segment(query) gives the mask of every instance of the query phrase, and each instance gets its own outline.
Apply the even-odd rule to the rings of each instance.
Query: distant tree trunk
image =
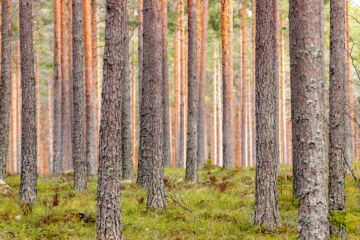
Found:
[[[125,81],[129,74],[129,46],[127,0],[106,0],[106,18],[104,61],[101,119],[100,131],[99,154],[98,186],[97,197],[97,217],[96,224],[97,238],[102,240],[113,239],[119,240],[123,239],[123,235],[121,219],[121,207],[120,203],[121,197],[120,188],[121,166],[121,115],[121,103],[122,99],[121,92],[121,83]]]
[[[174,94],[174,144],[174,148],[173,149],[175,157],[174,158],[173,166],[174,168],[179,161],[179,148],[180,140],[179,142],[180,132],[180,110],[181,100],[180,95],[181,87],[180,70],[181,72],[180,57],[180,52],[179,45],[180,41],[179,36],[180,32],[179,29],[176,29],[174,40]]]
[[[217,163],[217,139],[218,132],[217,127],[217,83],[217,60],[216,47],[214,51],[214,55],[213,60],[214,60],[213,77],[213,121],[213,126],[214,130],[213,137],[213,164],[216,165]]]
[[[131,57],[131,107],[131,128],[132,134],[131,132],[132,140],[132,146],[131,144],[132,150],[132,161],[133,167],[137,167],[138,156],[137,149],[136,137],[137,133],[136,111],[136,82],[135,84],[136,78],[136,71],[135,58],[135,54],[133,53]]]
[[[338,214],[345,211],[345,171],[347,167],[344,161],[350,161],[345,153],[347,145],[345,141],[346,137],[346,126],[343,124],[347,117],[346,111],[346,95],[345,88],[347,84],[347,78],[346,35],[346,17],[345,15],[346,1],[330,0],[330,65],[329,100],[330,104],[329,133],[329,204],[330,217],[334,214]],[[330,223],[330,230],[331,233],[343,239],[346,239],[346,230],[345,225]]]
[[[121,94],[122,98],[121,111],[121,142],[122,149],[121,152],[122,170],[121,174],[123,179],[129,179],[133,178],[132,152],[131,137],[131,83],[129,55],[129,42],[127,47],[128,51],[124,57],[129,56],[126,58],[124,58],[124,63],[126,68],[129,68],[125,71],[129,74],[123,76],[121,79]],[[125,31],[129,40],[129,30],[127,25],[122,27],[122,31]]]
[[[16,81],[17,87],[17,94],[16,98],[17,104],[16,103],[17,109],[16,108],[17,114],[17,121],[16,125],[17,129],[17,135],[16,139],[17,143],[17,148],[16,152],[17,156],[16,155],[17,161],[17,165],[18,167],[17,172],[19,173],[21,172],[21,168],[22,140],[22,90],[21,85],[20,64],[20,41],[21,40],[17,41],[17,46],[16,63],[17,61],[16,68],[16,77],[17,83]]]
[[[1,70],[0,93],[0,179],[5,179],[6,175],[6,162],[9,156],[9,152],[10,122],[9,123],[10,115],[10,101],[11,97],[10,93],[11,81],[11,37],[12,33],[11,26],[11,4],[10,0],[2,0],[1,5]]]
[[[279,67],[279,48],[278,44],[279,36],[278,14],[279,8],[279,1],[257,0],[256,5],[256,81],[256,130],[257,134],[256,145],[256,181],[255,204],[255,224],[265,226],[269,229],[274,229],[279,225],[280,219],[278,205],[277,173],[279,162],[279,146],[278,95]],[[262,40],[267,38],[267,42]],[[253,144],[249,141],[249,145]]]
[[[256,126],[255,101],[255,97],[256,93],[255,89],[256,81],[256,71],[255,67],[256,49],[256,40],[255,42],[256,36],[256,0],[252,0],[252,30],[251,34],[252,42],[252,65],[253,81],[251,91],[251,103],[253,107],[252,106],[250,110],[251,118],[251,127],[250,129],[252,137],[252,140],[250,144],[252,145],[252,153],[251,151],[252,157],[252,162],[256,167]]]
[[[168,72],[168,45],[167,34],[168,36],[167,29],[167,0],[161,0],[162,20],[162,96],[163,126],[163,162],[164,166],[171,167],[171,158],[170,137],[170,124],[169,95]]]
[[[82,22],[83,12],[82,0],[72,0],[72,30],[73,34],[72,38],[73,52],[72,74],[73,78],[73,110],[72,129],[73,139],[72,137],[73,145],[73,150],[72,155],[74,170],[74,189],[81,191],[87,189],[87,179],[85,151],[85,83],[83,69],[83,29]]]
[[[17,86],[16,70],[17,64],[15,60],[14,62],[14,57],[12,57],[11,60],[11,88],[10,93],[11,91],[11,100],[10,107],[11,111],[10,116],[10,158],[13,165],[13,169],[14,173],[18,173],[18,167],[17,148],[17,131],[18,133],[17,124],[17,118],[18,120],[17,111],[17,93],[19,90]],[[16,47],[14,56],[17,56],[17,52],[18,50]]]
[[[247,13],[246,2],[247,1],[243,0],[242,5],[242,27],[241,25],[242,31],[241,29],[242,35],[242,63],[241,82],[242,80],[241,89],[241,166],[245,167],[246,165],[247,167],[247,152],[246,145],[247,147],[246,130],[246,112],[247,114],[246,107],[246,102],[247,96],[246,98],[247,76],[246,72],[247,66],[247,60],[246,62],[247,54],[247,41],[246,37],[247,29]]]
[[[221,92],[222,86],[222,80],[221,71],[220,60],[217,60],[217,109],[217,122],[218,126],[217,129],[218,133],[217,138],[217,155],[218,153],[217,161],[217,165],[219,166],[223,166],[223,153],[222,149],[223,143],[223,126],[222,128],[223,123],[222,118],[223,114],[222,101],[222,90]]]
[[[62,165],[61,156],[62,126],[62,105],[61,98],[62,94],[61,83],[61,38],[61,22],[60,5],[60,1],[54,0],[54,135],[53,139],[54,141],[53,145],[54,149],[53,162],[53,174],[59,174],[63,171]]]
[[[179,168],[183,168],[184,166],[184,161],[185,149],[184,151],[185,143],[185,95],[185,60],[185,56],[184,51],[185,45],[184,22],[184,0],[179,0],[179,14],[180,42],[180,111],[179,134],[179,147],[178,149],[179,153],[179,157],[177,162],[176,163],[176,167]]]
[[[323,103],[324,89],[324,55],[323,1],[317,0],[301,1],[303,0],[290,0],[289,16],[291,83],[292,121],[293,156],[294,192],[299,199],[299,233],[298,237],[300,240],[311,239],[329,239],[328,211],[327,194],[327,178],[325,146],[324,107]]]
[[[230,69],[231,65],[232,52],[230,48],[230,37],[229,31],[230,25],[229,23],[230,19],[229,15],[230,9],[230,0],[221,0],[221,10],[222,28],[221,32],[222,38],[222,70],[223,92],[223,98],[222,102],[223,106],[223,165],[224,168],[229,168],[233,167],[233,120],[232,111],[233,105],[232,88],[232,84],[231,73],[232,69]]]
[[[142,85],[143,65],[143,11],[142,13],[143,7],[143,0],[138,0],[138,7],[137,11],[138,15],[138,107],[139,105],[138,109],[139,118],[140,119],[140,114],[141,99]],[[139,168],[139,164],[140,148],[140,141],[138,136],[138,147],[137,151],[138,155],[137,168]],[[141,120],[139,120],[138,129],[140,129],[140,121]],[[139,176],[138,174],[137,182],[139,183]]]
[[[22,133],[21,176],[20,191],[20,200],[30,203],[34,203],[37,199],[37,170],[36,159],[37,153],[36,130],[36,108],[35,85],[34,59],[33,46],[32,15],[32,0],[20,0],[19,5],[20,31],[20,43],[21,65],[21,86],[23,90],[22,93]]]
[[[69,112],[68,116],[69,122],[67,130],[68,140],[68,158],[69,168],[73,170],[73,161],[71,156],[72,156],[73,147],[72,142],[73,142],[72,137],[72,130],[73,108],[73,79],[72,75],[73,71],[73,62],[72,64],[73,58],[72,60],[73,50],[72,37],[73,33],[72,28],[72,0],[68,0],[68,65],[69,67],[68,72],[69,70],[68,74],[69,98],[68,97],[69,105]]]
[[[192,181],[197,181],[198,177],[198,160],[197,155],[198,151],[197,148],[198,138],[197,134],[198,114],[198,90],[199,86],[198,81],[197,54],[197,0],[188,0],[188,57],[188,110],[187,133],[186,166],[186,170],[185,179]]]
[[[164,187],[163,178],[163,165],[162,158],[163,154],[162,149],[162,96],[162,59],[161,36],[161,0],[144,0],[144,7],[143,11],[144,17],[144,27],[143,44],[144,50],[143,59],[144,63],[143,68],[143,73],[140,112],[141,119],[140,128],[140,150],[138,175],[141,187],[146,187],[148,191],[147,202],[147,208],[153,208],[162,209],[166,208]]]
[[[205,135],[205,116],[206,118],[205,109],[205,103],[206,69],[207,36],[208,22],[208,0],[201,0],[201,45],[199,54],[200,58],[200,64],[199,87],[199,107],[198,130],[198,154],[199,166],[203,165],[206,157],[205,154],[205,146],[206,142]]]
[[[96,161],[95,157],[96,153],[96,117],[95,94],[95,87],[93,75],[92,53],[91,30],[91,4],[90,0],[83,0],[83,20],[84,42],[85,69],[85,78],[86,86],[85,90],[86,96],[86,152],[87,174],[89,176],[96,176]]]

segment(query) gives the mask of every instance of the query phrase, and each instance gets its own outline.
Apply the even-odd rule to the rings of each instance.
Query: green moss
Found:
[[[255,168],[225,170],[217,167],[207,165],[198,172],[200,181],[196,184],[184,181],[184,170],[174,169],[165,169],[166,184],[166,194],[187,206],[191,211],[186,210],[169,198],[167,210],[162,212],[151,211],[146,209],[146,191],[139,189],[136,184],[127,184],[122,187],[122,217],[124,233],[127,240],[136,239],[222,239],[226,240],[235,239],[296,239],[297,229],[297,209],[298,203],[292,194],[292,184],[291,167],[282,167],[279,179],[279,204],[282,224],[273,232],[253,225],[253,219],[255,180]],[[95,239],[96,199],[96,187],[97,179],[89,179],[88,190],[84,192],[73,191],[72,175],[68,174],[58,178],[44,177],[39,178],[39,198],[38,203],[31,207],[21,204],[18,198],[19,177],[10,177],[5,180],[12,189],[7,195],[0,197],[0,239],[13,239],[14,235],[19,239]],[[357,239],[360,233],[360,193],[352,179],[348,177],[346,186],[347,208],[346,214],[342,215],[342,223],[346,225],[348,232],[348,239]]]

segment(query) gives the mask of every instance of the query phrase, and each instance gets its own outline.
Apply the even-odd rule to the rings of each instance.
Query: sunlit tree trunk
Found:
[[[138,110],[139,118],[140,120],[140,113],[142,85],[143,65],[143,11],[142,13],[143,5],[143,0],[138,0],[137,12],[138,14],[138,107],[139,105]],[[138,156],[138,162],[137,166],[139,169],[139,163],[140,141],[138,136],[138,150],[137,148]],[[139,120],[138,128],[139,130],[140,128],[140,122]],[[139,178],[138,176],[137,181],[139,184]]]
[[[180,73],[181,69],[180,60],[180,50],[179,45],[180,41],[179,37],[180,33],[179,29],[176,29],[174,40],[174,95],[174,123],[173,125],[174,129],[173,133],[174,137],[174,144],[173,151],[175,156],[172,165],[174,168],[179,160],[179,148],[180,140],[179,142],[180,132],[180,104],[181,106],[180,100],[181,102],[180,94],[181,84]]]
[[[16,108],[17,120],[16,124],[17,130],[17,138],[16,136],[17,145],[16,143],[17,148],[16,152],[17,156],[16,155],[17,161],[17,173],[21,173],[21,169],[22,139],[22,90],[21,86],[20,61],[20,41],[17,41],[16,60],[17,64],[16,65],[16,74],[17,94],[16,98],[17,104],[16,103],[17,109]]]
[[[93,75],[92,51],[91,24],[91,0],[83,0],[83,18],[84,40],[85,71],[85,79],[86,85],[85,89],[86,97],[86,152],[87,174],[89,176],[96,176],[96,161],[95,157],[96,153],[96,117],[95,94],[95,87]]]
[[[122,99],[121,92],[121,88],[122,78],[128,78],[130,66],[129,65],[129,52],[128,11],[127,0],[106,0],[106,18],[104,61],[101,119],[100,131],[99,154],[98,186],[97,195],[97,212],[96,227],[97,239],[104,240],[112,239],[117,240],[123,239],[123,233],[121,219],[121,197],[120,188],[121,166],[121,126],[121,103]]]
[[[255,41],[256,37],[256,0],[252,0],[252,27],[251,31],[252,49],[252,74],[253,74],[252,78],[253,80],[251,90],[250,89],[251,95],[251,101],[252,107],[250,108],[251,120],[251,125],[250,132],[252,136],[251,138],[252,140],[250,143],[252,147],[251,155],[252,159],[252,164],[256,166],[256,125],[255,102],[255,98],[256,92],[255,94],[256,76],[255,71],[256,71],[255,67],[256,49],[256,45]]]
[[[255,209],[254,220],[256,225],[263,226],[269,229],[274,229],[279,225],[280,221],[278,202],[278,195],[277,182],[279,159],[279,141],[278,100],[279,62],[279,26],[278,22],[279,6],[279,1],[261,0],[257,0],[256,5],[256,88],[256,133],[256,178]],[[262,40],[267,38],[267,41]]]
[[[73,79],[72,75],[73,71],[72,60],[73,62],[72,56],[73,50],[72,37],[73,33],[72,28],[72,0],[68,0],[68,28],[67,26],[68,32],[68,78],[69,94],[68,98],[69,106],[69,110],[68,119],[69,123],[67,126],[67,137],[68,141],[67,142],[68,148],[67,150],[69,169],[73,169],[73,164],[72,157],[71,159],[73,149],[72,140],[72,130],[73,108]]]
[[[11,87],[10,94],[11,92],[10,114],[10,161],[12,164],[12,169],[14,173],[19,173],[18,169],[17,150],[17,117],[18,119],[17,112],[17,94],[18,88],[17,89],[16,67],[16,58],[14,61],[14,57],[11,57]],[[17,49],[13,49],[15,50],[16,53]],[[17,56],[17,54],[13,55]]]
[[[280,15],[280,69],[279,88],[280,100],[279,98],[280,103],[279,108],[279,130],[280,158],[280,163],[284,164],[288,164],[287,161],[287,141],[286,134],[287,136],[286,117],[286,108],[285,87],[286,83],[285,82],[284,60],[284,34],[282,29],[283,27],[283,19]]]
[[[212,142],[213,140],[213,164],[216,165],[217,165],[218,159],[218,155],[217,151],[218,145],[218,127],[217,129],[218,124],[217,117],[218,116],[217,109],[218,111],[217,104],[217,52],[215,47],[213,58],[214,67],[213,68],[213,97],[212,95],[213,101],[213,126],[214,130],[213,137]]]
[[[311,239],[330,239],[329,233],[328,216],[327,187],[327,174],[325,146],[324,105],[324,83],[325,79],[324,66],[324,27],[323,23],[324,17],[324,2],[320,0],[310,0],[306,1],[298,0],[291,0],[289,9],[290,61],[292,117],[293,160],[294,192],[299,199],[299,209],[298,213],[299,227],[299,232],[298,237],[300,240]]]
[[[2,0],[1,3],[1,67],[0,90],[0,179],[5,179],[6,173],[6,164],[9,156],[10,132],[10,102],[11,94],[10,96],[11,82],[11,37],[12,33],[11,26],[11,4],[10,0]]]
[[[20,193],[20,199],[25,202],[34,204],[37,199],[37,169],[36,160],[37,156],[36,121],[36,99],[34,63],[33,42],[32,17],[32,0],[20,0],[19,5],[20,33],[20,43],[21,65],[21,86],[23,90],[22,93],[22,133],[21,172]]]
[[[246,165],[247,167],[247,137],[246,139],[247,134],[245,133],[247,133],[246,128],[247,130],[246,121],[247,117],[246,115],[247,111],[246,110],[247,96],[246,92],[247,84],[247,70],[246,72],[247,66],[247,62],[246,58],[247,52],[247,41],[246,37],[247,29],[247,11],[246,2],[247,1],[243,0],[242,5],[242,24],[241,28],[242,38],[242,61],[241,82],[242,80],[241,89],[241,166],[245,167]]]

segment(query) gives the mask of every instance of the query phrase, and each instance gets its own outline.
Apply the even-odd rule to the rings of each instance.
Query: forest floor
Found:
[[[279,179],[279,205],[281,216],[281,226],[274,232],[253,225],[253,218],[255,183],[255,168],[225,170],[217,167],[209,166],[199,169],[199,183],[183,182],[184,170],[172,169],[165,169],[165,181],[168,204],[167,210],[162,212],[151,211],[146,209],[146,192],[133,183],[127,183],[122,185],[122,220],[125,239],[129,240],[136,239],[171,239],[175,240],[208,239],[296,239],[297,227],[297,202],[292,195],[292,175],[289,167],[282,167]],[[66,174],[58,178],[46,177],[40,177],[38,184],[39,202],[32,207],[21,203],[18,197],[19,177],[7,177],[6,182],[11,189],[0,197],[0,239],[95,239],[96,199],[96,179],[90,179],[87,192],[78,192],[73,190],[72,174]],[[348,233],[348,239],[360,239],[360,193],[353,179],[348,176],[346,184],[346,218],[342,220],[346,225]],[[356,170],[359,177],[360,168]]]

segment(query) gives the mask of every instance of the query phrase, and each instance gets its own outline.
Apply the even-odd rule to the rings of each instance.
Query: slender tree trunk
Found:
[[[229,0],[221,0],[221,10],[222,28],[221,32],[222,38],[222,70],[223,92],[223,98],[222,102],[223,106],[223,168],[229,168],[233,167],[233,138],[230,136],[233,136],[233,121],[232,110],[233,106],[232,87],[231,71],[232,71],[230,62],[232,61],[232,52],[230,48],[230,38],[233,37],[229,34],[230,23],[229,25],[231,8]]]
[[[247,79],[246,68],[247,70],[247,63],[246,59],[247,51],[247,41],[246,37],[247,29],[247,13],[246,2],[247,1],[243,0],[242,5],[242,24],[241,29],[242,27],[241,33],[242,31],[242,63],[241,82],[242,80],[241,89],[241,166],[245,167],[246,165],[247,167],[247,153],[246,148],[247,144],[246,133],[246,101],[247,97],[246,93]]]
[[[137,8],[138,16],[138,106],[139,119],[140,119],[140,111],[141,101],[142,85],[143,65],[143,11],[142,13],[143,7],[143,0],[138,0],[138,10]],[[142,167],[140,166],[142,162],[139,161],[140,153],[140,137],[138,137],[138,150],[137,148],[138,156],[138,169]],[[138,173],[137,183],[140,183],[140,177]],[[139,120],[138,129],[140,130],[140,122],[141,120]]]
[[[325,145],[324,108],[323,102],[324,82],[324,43],[323,14],[324,2],[319,0],[311,0],[307,1],[295,0],[291,0],[289,9],[290,43],[291,88],[292,116],[294,191],[299,200],[299,233],[298,237],[300,240],[323,239],[329,239],[328,211],[327,192],[327,179]]]
[[[175,153],[175,157],[173,165],[174,168],[179,161],[179,159],[180,133],[180,110],[181,100],[180,96],[181,86],[181,78],[180,73],[181,69],[180,60],[180,55],[179,42],[180,44],[179,38],[180,32],[178,28],[175,33],[174,42],[174,96],[174,119],[175,117],[174,124],[174,146],[173,150]]]
[[[131,87],[130,64],[129,59],[126,59],[126,66],[128,75],[124,75],[121,79],[121,94],[122,98],[121,111],[121,144],[122,148],[121,152],[122,170],[121,174],[123,179],[129,179],[133,178],[132,152],[131,139]],[[127,27],[122,31],[126,31],[128,36],[129,31]],[[124,56],[129,56],[129,45],[128,48],[128,53]]]
[[[73,110],[74,112],[73,105],[73,65],[73,58],[72,60],[73,50],[72,37],[73,33],[72,28],[72,0],[68,0],[68,67],[68,77],[69,95],[68,99],[69,105],[69,110],[68,119],[69,123],[67,127],[68,149],[68,157],[69,169],[73,169],[73,163],[72,156],[73,152],[72,137],[72,130]]]
[[[250,110],[251,118],[251,127],[250,129],[252,137],[251,136],[252,141],[251,142],[252,150],[251,154],[252,160],[252,164],[256,166],[256,126],[255,101],[255,97],[256,93],[255,89],[256,81],[256,71],[255,67],[256,49],[256,40],[255,42],[256,36],[256,0],[252,0],[252,28],[251,32],[252,48],[252,70],[253,78],[252,76],[253,81],[251,89],[251,102],[252,106]]]
[[[217,147],[218,142],[217,139],[218,134],[217,123],[217,114],[218,116],[217,109],[217,54],[216,49],[215,47],[213,58],[214,67],[213,70],[213,115],[213,126],[214,130],[213,137],[213,164],[216,165],[217,165],[218,158]]]
[[[347,117],[346,111],[346,95],[345,88],[348,79],[346,49],[346,0],[330,0],[330,61],[329,104],[330,108],[329,129],[329,204],[330,217],[334,214],[338,214],[345,211],[345,174],[346,166],[345,161],[349,161],[352,159],[346,159],[345,150],[347,146],[345,141],[346,137],[346,126],[343,124]],[[331,233],[346,240],[346,230],[345,226],[338,223],[330,223],[330,230]]]
[[[22,140],[22,90],[21,85],[20,64],[20,41],[21,40],[17,41],[17,46],[16,63],[17,61],[16,68],[17,89],[17,94],[16,98],[17,104],[17,110],[16,108],[17,114],[17,121],[16,125],[17,129],[17,135],[16,139],[17,143],[17,148],[16,152],[17,156],[16,155],[18,166],[17,172],[19,173],[21,172],[21,168]]]
[[[353,139],[354,127],[354,120],[353,97],[351,82],[350,52],[349,43],[349,15],[348,0],[346,0],[346,6],[345,10],[346,18],[346,32],[347,40],[346,44],[347,54],[346,52],[347,58],[347,72],[348,70],[347,77],[347,85],[345,86],[346,102],[349,104],[346,104],[346,112],[347,118],[345,118],[346,130],[346,135],[345,140],[346,144],[345,153],[346,154],[345,158],[348,162],[351,168],[352,168],[353,154],[354,143]],[[348,173],[348,168],[347,171]]]
[[[121,92],[121,83],[125,81],[129,74],[129,51],[128,12],[127,0],[107,0],[106,15],[105,45],[104,56],[104,64],[101,117],[100,133],[99,152],[98,188],[97,197],[97,218],[96,222],[97,238],[103,240],[111,239],[118,240],[123,239],[122,225],[121,220],[121,209],[120,202],[121,198],[120,189],[121,165],[121,103],[122,99]]]
[[[167,29],[167,0],[161,0],[161,4],[162,4],[161,8],[162,24],[162,97],[163,125],[163,164],[168,167],[171,166],[171,158],[170,137],[170,124],[169,95],[168,72],[168,45],[167,34],[168,36]]]
[[[0,91],[0,179],[5,179],[6,173],[6,162],[8,158],[9,153],[10,135],[10,101],[11,97],[10,93],[11,81],[11,37],[12,33],[11,26],[11,4],[10,0],[2,0],[1,5],[1,68]]]
[[[185,179],[192,181],[197,181],[198,177],[198,157],[197,155],[198,151],[197,147],[198,135],[197,129],[198,119],[198,90],[199,86],[198,84],[197,51],[197,0],[188,0],[188,38],[189,36],[188,45],[188,109],[187,133],[186,166],[186,170]]]
[[[10,111],[11,111],[10,120],[10,158],[13,165],[13,172],[17,174],[19,172],[18,169],[17,148],[17,117],[18,119],[17,112],[17,92],[20,90],[17,88],[16,67],[16,62],[12,56],[11,58],[11,69],[12,67],[11,74],[11,88],[10,92],[11,96]],[[15,52],[17,51],[17,47],[14,51]],[[17,56],[16,52],[14,55]]]
[[[223,118],[222,98],[222,90],[221,92],[222,86],[222,77],[221,73],[220,60],[218,60],[217,63],[217,72],[218,70],[217,77],[217,105],[218,109],[217,111],[218,131],[217,142],[218,146],[217,150],[218,156],[217,165],[219,166],[223,166]]]
[[[85,78],[86,86],[85,90],[86,96],[86,152],[87,174],[89,176],[96,176],[96,161],[95,157],[96,153],[96,117],[95,94],[95,87],[93,75],[92,52],[91,29],[91,4],[90,0],[83,0],[83,20],[84,42],[85,69]]]
[[[62,110],[61,112],[62,106],[61,97],[62,95],[61,82],[61,22],[60,5],[60,1],[54,0],[54,136],[53,141],[54,139],[53,145],[54,149],[53,162],[53,174],[60,174],[62,171],[61,152],[62,130],[61,132],[62,126]]]
[[[35,85],[34,59],[33,46],[32,15],[32,0],[20,0],[19,5],[20,31],[20,43],[21,65],[21,86],[23,90],[22,93],[22,133],[21,176],[20,191],[20,200],[30,203],[34,203],[37,199],[37,171],[36,158],[37,154],[36,123],[36,108]]]
[[[132,140],[132,146],[131,144],[132,150],[132,163],[134,167],[137,167],[137,163],[138,159],[136,137],[137,133],[136,122],[136,88],[135,84],[136,78],[136,71],[135,58],[135,54],[133,53],[131,57],[131,67],[132,65],[131,72],[131,128],[132,134],[131,132]]]
[[[72,129],[73,139],[72,137],[73,145],[73,150],[72,155],[74,170],[74,189],[81,191],[87,189],[87,179],[85,149],[85,83],[83,65],[83,48],[84,44],[83,37],[83,25],[82,27],[83,11],[82,0],[72,0],[72,30],[73,34],[72,38],[73,52],[72,74],[73,78],[73,110]]]
[[[278,204],[277,173],[279,162],[279,149],[278,92],[279,70],[279,48],[278,44],[279,36],[278,14],[279,8],[279,1],[257,0],[256,5],[256,81],[256,130],[257,134],[256,145],[256,181],[255,204],[255,224],[265,226],[269,229],[274,229],[279,225],[280,220]],[[267,38],[267,42],[262,40]]]
[[[179,0],[179,17],[180,39],[180,111],[179,134],[179,147],[178,149],[179,153],[179,157],[177,162],[176,163],[176,167],[179,168],[184,168],[184,161],[185,149],[184,151],[185,143],[185,95],[185,58],[185,49],[184,51],[185,45],[184,22],[184,0]]]

